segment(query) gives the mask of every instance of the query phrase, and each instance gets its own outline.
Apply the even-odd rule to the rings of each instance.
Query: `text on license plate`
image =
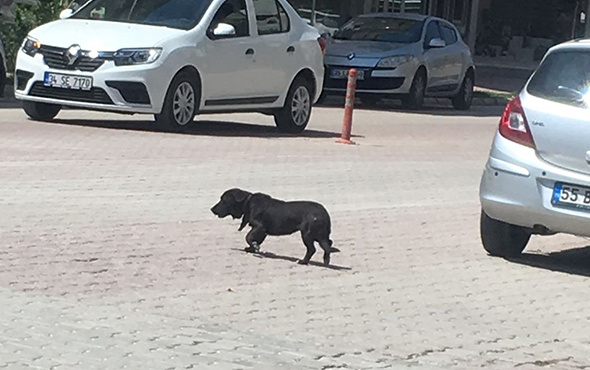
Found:
[[[552,202],[553,205],[570,207],[588,210],[590,210],[590,187],[586,187],[577,185],[567,184],[557,182],[554,187]]]
[[[331,69],[330,72],[330,78],[335,79],[348,79],[349,69]],[[357,76],[357,80],[364,80],[365,76],[364,75],[365,70],[357,70],[358,72]]]
[[[59,88],[79,90],[88,90],[92,89],[93,81],[92,77],[69,75],[46,72],[44,76],[44,85],[47,86]]]

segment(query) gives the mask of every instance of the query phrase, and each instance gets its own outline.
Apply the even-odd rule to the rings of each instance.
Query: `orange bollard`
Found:
[[[347,89],[345,103],[345,110],[343,123],[342,136],[337,141],[337,143],[350,144],[356,144],[350,140],[351,138],[352,121],[354,105],[355,98],[356,92],[356,85],[358,73],[356,69],[349,69]]]

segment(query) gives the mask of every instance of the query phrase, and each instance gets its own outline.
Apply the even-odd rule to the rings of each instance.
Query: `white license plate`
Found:
[[[557,182],[554,187],[552,199],[552,204],[556,206],[568,207],[581,209],[590,210],[590,188],[582,186],[562,183]]]
[[[331,69],[330,72],[330,78],[335,79],[348,79],[349,69]],[[357,80],[364,80],[365,76],[364,75],[365,70],[357,70],[358,72],[357,76]]]
[[[60,74],[56,73],[46,72],[44,76],[44,85],[46,86],[66,89],[81,90],[91,90],[93,85],[93,81],[92,77],[72,75]]]

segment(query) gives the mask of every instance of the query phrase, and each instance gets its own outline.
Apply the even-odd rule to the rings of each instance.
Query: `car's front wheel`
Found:
[[[426,89],[426,74],[424,69],[419,69],[416,73],[413,79],[410,89],[409,93],[402,99],[402,103],[405,108],[410,109],[419,109],[423,106],[424,102],[425,95]]]
[[[451,99],[454,108],[461,110],[469,110],[471,106],[474,94],[474,79],[473,72],[468,71],[465,76],[458,94]]]
[[[1,56],[0,57],[0,97],[4,97],[5,88],[7,76],[6,77],[6,72],[4,69],[4,62]]]
[[[531,232],[525,228],[490,218],[485,212],[481,211],[480,224],[480,234],[482,242],[484,248],[490,255],[502,257],[512,257],[520,255],[526,246],[531,236]]]
[[[193,120],[197,112],[200,96],[200,91],[198,82],[189,72],[181,72],[173,79],[167,92],[161,114],[156,114],[155,118],[157,126],[167,131],[184,131]]]
[[[297,78],[290,88],[286,98],[284,106],[277,111],[274,116],[276,126],[280,132],[289,133],[300,133],[304,131],[310,119],[312,107],[311,89],[309,86],[309,82],[302,78]]]
[[[49,121],[56,117],[62,108],[60,105],[49,104],[29,101],[23,101],[22,106],[27,116],[34,120],[43,121]]]

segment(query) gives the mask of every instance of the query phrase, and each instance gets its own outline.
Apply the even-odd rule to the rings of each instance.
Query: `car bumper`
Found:
[[[410,62],[393,69],[378,69],[370,67],[357,66],[327,65],[324,80],[324,91],[332,92],[345,93],[347,84],[346,78],[332,78],[331,74],[333,70],[343,70],[353,68],[363,72],[365,79],[358,79],[356,93],[364,93],[390,95],[395,94],[407,94],[411,88],[412,78],[415,73],[415,67]]]
[[[568,170],[549,164],[538,157],[534,149],[529,148],[506,139],[497,133],[481,179],[480,188],[480,199],[483,211],[491,218],[516,225],[534,229],[540,232],[548,232],[565,233],[582,236],[590,236],[590,211],[559,207],[552,204],[553,189],[556,182],[575,184],[590,187],[590,176]]]
[[[112,61],[107,61],[93,72],[57,69],[51,68],[44,63],[42,55],[31,57],[19,51],[16,67],[15,80],[15,97],[20,100],[32,101],[80,108],[101,110],[125,113],[145,113],[149,114],[160,113],[168,84],[170,80],[169,76],[163,76],[159,63],[144,65],[117,67]],[[93,81],[92,90],[88,91],[72,90],[49,87],[43,85],[45,72],[49,72],[79,76],[92,77]]]

